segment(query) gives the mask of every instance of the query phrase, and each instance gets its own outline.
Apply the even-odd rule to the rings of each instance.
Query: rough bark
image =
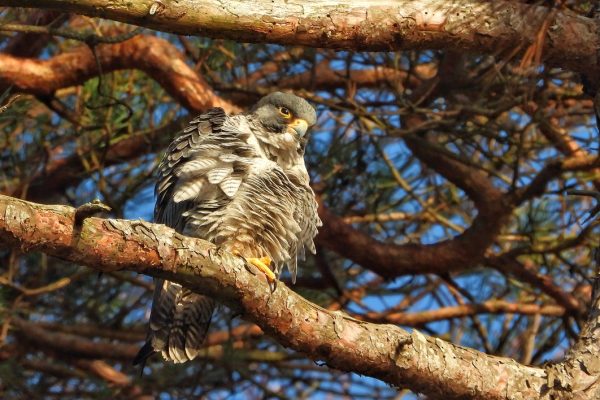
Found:
[[[240,311],[244,318],[254,322],[279,342],[316,360],[324,360],[330,367],[376,377],[390,384],[426,394],[432,398],[491,399],[520,399],[541,398],[546,386],[546,373],[543,369],[524,366],[513,360],[491,356],[415,332],[409,333],[392,325],[379,325],[358,321],[340,312],[327,311],[309,302],[289,289],[281,282],[273,292],[262,275],[238,258],[218,250],[208,242],[183,236],[164,226],[139,221],[107,220],[92,217],[84,220],[81,226],[75,226],[76,209],[65,206],[45,206],[0,195],[0,243],[26,252],[39,251],[103,271],[130,270],[179,282],[198,292],[213,296],[229,306]]]
[[[547,369],[548,375],[548,384],[553,391],[559,394],[561,399],[572,399],[577,400],[596,399],[600,398],[600,352],[600,277],[596,275],[593,287],[593,299],[587,320],[581,330],[578,340],[569,350],[563,363],[552,365]],[[596,263],[600,266],[600,251],[596,248]]]
[[[599,64],[596,50],[599,46],[598,28],[594,20],[567,12],[554,12],[546,7],[523,4],[518,2],[469,0],[458,2],[442,0],[390,1],[341,0],[337,2],[264,0],[257,1],[179,0],[120,2],[104,0],[0,0],[0,5],[55,9],[111,19],[174,33],[232,39],[245,42],[260,42],[375,51],[415,49],[453,49],[493,54],[502,48],[511,49],[522,44],[523,50],[536,41],[536,36],[547,18],[551,18],[542,54],[548,63],[588,74],[592,77]]]

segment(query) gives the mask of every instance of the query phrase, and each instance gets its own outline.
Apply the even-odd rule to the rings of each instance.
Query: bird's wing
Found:
[[[253,155],[252,150],[245,142],[244,132],[236,128],[234,120],[217,107],[194,119],[170,145],[158,169],[158,180],[155,188],[157,199],[155,210],[155,221],[171,227],[181,233],[210,240],[208,229],[196,226],[194,230],[185,229],[188,224],[230,202],[230,198],[235,195],[248,168],[246,158]],[[148,341],[135,359],[139,364],[155,351],[161,352],[164,358],[176,362],[183,362],[195,358],[200,349],[209,326],[215,304],[211,298],[193,293],[176,283],[157,278],[151,314]]]
[[[158,180],[155,188],[157,199],[155,210],[155,221],[170,226],[183,233],[189,217],[193,217],[193,213],[185,213],[192,209],[200,210],[204,207],[207,214],[229,202],[235,195],[248,171],[251,158],[255,156],[254,148],[246,143],[250,132],[238,125],[245,120],[227,116],[221,108],[215,108],[191,121],[180,136],[171,143],[158,169]],[[208,239],[202,232],[190,232],[189,236],[196,236]]]
[[[318,232],[318,228],[323,225],[318,214],[318,205],[313,191],[306,181],[297,178],[297,175],[287,175],[294,186],[297,194],[294,198],[294,218],[300,228],[297,235],[297,239],[292,245],[290,252],[290,259],[288,262],[288,268],[291,274],[294,283],[297,271],[297,259],[305,260],[305,248],[315,255],[316,251],[314,240]],[[308,176],[306,172],[302,175]]]

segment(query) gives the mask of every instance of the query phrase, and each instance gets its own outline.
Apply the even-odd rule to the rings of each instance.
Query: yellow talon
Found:
[[[260,258],[246,258],[246,261],[256,267],[266,275],[267,279],[270,283],[276,281],[276,276],[269,267],[271,260],[269,257],[264,257]]]

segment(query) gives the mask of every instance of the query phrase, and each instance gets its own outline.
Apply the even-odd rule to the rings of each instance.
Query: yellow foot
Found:
[[[269,267],[271,260],[269,257],[263,257],[261,258],[246,258],[247,262],[253,265],[263,272],[266,276],[268,281],[271,283],[276,281],[276,276]]]

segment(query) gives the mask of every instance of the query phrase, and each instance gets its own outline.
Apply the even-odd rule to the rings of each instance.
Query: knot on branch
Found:
[[[80,227],[85,219],[103,212],[110,212],[112,209],[108,205],[104,204],[98,199],[94,199],[93,201],[89,202],[78,207],[76,210],[74,218],[74,223],[76,227]]]

